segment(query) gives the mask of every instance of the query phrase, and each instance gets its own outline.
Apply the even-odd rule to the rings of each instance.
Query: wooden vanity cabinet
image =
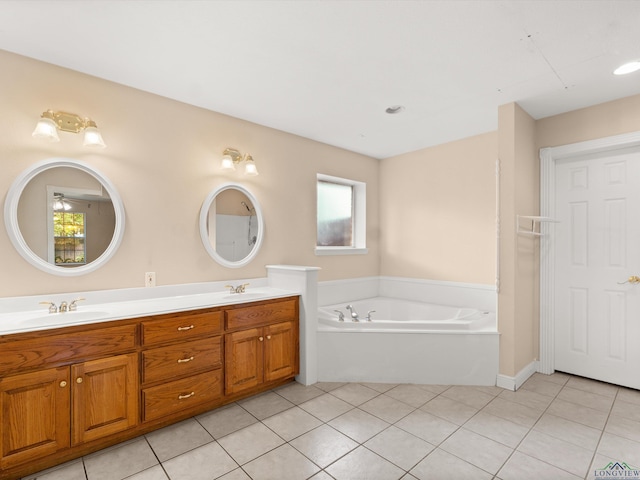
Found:
[[[233,395],[254,389],[263,384],[292,377],[298,373],[299,358],[298,349],[298,299],[288,299],[281,301],[265,303],[232,309],[225,311],[226,330],[225,341],[225,395]]]
[[[291,380],[298,372],[299,357],[298,346],[299,299],[295,296],[284,298],[80,326],[74,326],[0,336],[0,480],[15,479],[149,432]]]
[[[201,405],[221,401],[223,376],[222,365],[222,311],[218,308],[151,317],[141,322],[142,342],[143,350],[141,355],[142,387],[142,422],[157,420]]]
[[[65,333],[47,336],[28,336],[21,340],[0,345],[2,352],[2,364],[0,368],[0,471],[55,453],[61,450],[132,428],[138,423],[138,365],[136,352],[114,355],[109,354],[135,347],[136,325],[126,325],[82,332]],[[101,358],[83,361],[78,360],[92,356]],[[11,374],[21,370],[29,370],[24,373]]]

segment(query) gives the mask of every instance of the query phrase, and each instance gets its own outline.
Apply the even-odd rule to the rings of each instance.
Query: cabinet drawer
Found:
[[[143,382],[147,383],[159,381],[165,379],[190,375],[205,370],[222,366],[221,347],[221,336],[182,343],[166,347],[156,348],[142,352],[142,362]]]
[[[278,323],[284,321],[298,321],[298,316],[297,299],[288,299],[288,300],[255,305],[246,307],[230,309],[225,311],[226,327],[228,330],[244,328],[249,328],[272,323]]]
[[[143,389],[143,421],[149,421],[178,412],[196,405],[218,399],[222,394],[222,369],[200,374],[154,387]]]
[[[198,311],[198,312],[169,315],[158,317],[154,317],[141,323],[142,329],[142,341],[143,345],[151,345],[194,338],[219,333],[221,330],[221,311]]]
[[[68,363],[73,360],[101,356],[107,354],[118,353],[133,349],[136,345],[136,324],[125,325],[56,335],[51,335],[8,342],[1,345],[0,366],[0,375],[9,374],[18,371],[46,365],[54,365]]]

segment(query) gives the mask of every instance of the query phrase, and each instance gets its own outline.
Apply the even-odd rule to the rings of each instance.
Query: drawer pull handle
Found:
[[[180,331],[186,331],[195,328],[194,325],[188,325],[190,326],[185,326],[177,327],[177,330]]]
[[[187,399],[195,395],[195,392],[192,391],[191,393],[183,395],[179,395],[178,397],[178,401],[179,400]]]
[[[267,337],[267,340],[269,340],[271,339],[271,335],[267,335],[266,339]]]
[[[191,361],[194,360],[194,357],[192,356],[188,358],[179,359],[178,358],[177,363],[186,363]]]
[[[67,382],[65,381],[61,381],[59,385],[62,389],[63,388],[67,386]]]
[[[78,377],[76,380],[77,383],[80,384],[84,381],[83,380],[82,377]]]
[[[265,339],[261,336],[259,338],[260,343],[261,342]]]

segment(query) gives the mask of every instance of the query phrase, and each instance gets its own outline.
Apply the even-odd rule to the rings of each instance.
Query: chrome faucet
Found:
[[[232,294],[239,293],[237,294],[245,293],[245,290],[249,283],[244,283],[246,284],[242,284],[235,287],[231,285],[225,285],[225,288],[229,288],[230,289],[230,293]]]
[[[347,305],[345,308],[350,311],[350,314],[352,321],[356,322],[360,322],[358,314],[352,306],[353,305]]]
[[[343,312],[338,310],[334,310],[338,315],[338,321],[343,322],[344,320],[344,314]]]
[[[368,311],[366,318],[367,321],[370,322],[372,321],[371,314],[377,312],[374,310],[370,311]]]

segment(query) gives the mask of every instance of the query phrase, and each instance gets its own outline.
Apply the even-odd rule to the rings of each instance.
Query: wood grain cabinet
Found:
[[[202,404],[214,402],[222,398],[222,313],[220,308],[153,317],[141,322],[143,347],[141,367],[142,371],[142,421],[146,422],[155,420],[188,410]]]
[[[285,300],[229,310],[225,312],[227,332],[225,336],[225,394],[232,395],[254,389],[262,384],[292,377],[298,373],[298,300]]]
[[[0,480],[15,479],[129,439],[289,381],[298,373],[299,356],[298,347],[299,298],[294,296],[284,298],[78,326],[0,336]]]
[[[136,352],[73,363],[53,368],[44,368],[26,373],[0,377],[0,469],[6,469],[56,452],[63,449],[129,429],[138,423],[138,365]],[[26,349],[21,352],[12,345],[2,345],[7,352],[3,363],[16,366],[21,363],[46,365],[58,357],[90,356],[103,354],[124,348],[135,343],[135,327],[116,328],[91,331],[80,337],[75,333],[50,336],[47,342],[43,342],[42,337],[24,340],[20,346]],[[114,339],[124,340],[121,345],[115,345]]]

